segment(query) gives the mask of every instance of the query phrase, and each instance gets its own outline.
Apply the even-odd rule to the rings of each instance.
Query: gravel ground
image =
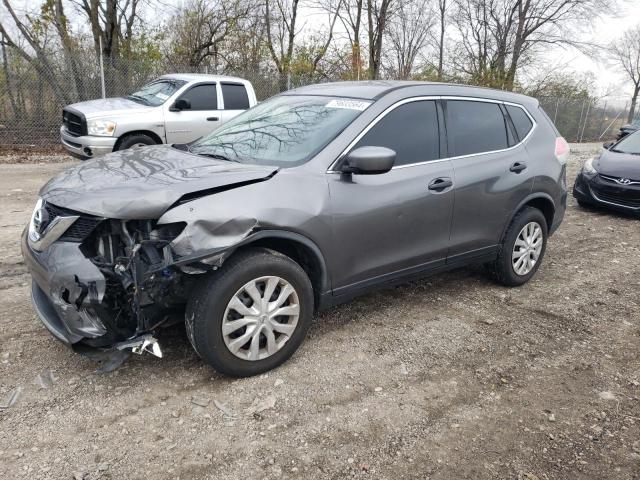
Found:
[[[19,235],[28,218],[40,184],[67,164],[68,158],[40,156],[19,165],[0,160],[0,191],[2,195],[0,269],[0,406],[18,390],[14,404],[0,410],[0,478],[57,479],[189,479],[286,478],[555,479],[640,479],[640,221],[611,213],[580,209],[571,197],[564,224],[550,242],[543,265],[532,282],[520,289],[507,289],[491,283],[480,268],[464,269],[369,295],[319,315],[300,351],[281,368],[259,377],[237,380],[222,378],[197,358],[179,327],[166,331],[160,338],[166,357],[136,356],[111,375],[96,375],[94,364],[55,341],[38,322],[29,304],[29,278],[19,252]],[[573,146],[569,171],[571,184],[581,162],[597,151],[594,145]]]

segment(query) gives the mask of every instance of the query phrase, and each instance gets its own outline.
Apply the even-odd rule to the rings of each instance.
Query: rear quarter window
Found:
[[[522,108],[515,106],[509,105],[505,105],[507,112],[508,112],[520,141],[521,141],[526,137],[533,127],[533,123],[527,114]]]

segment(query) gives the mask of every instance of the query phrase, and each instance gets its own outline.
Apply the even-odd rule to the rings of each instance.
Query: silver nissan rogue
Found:
[[[32,299],[37,314],[53,335],[77,351],[102,359],[107,370],[119,365],[131,352],[163,354],[156,335],[159,328],[177,320],[185,321],[188,338],[200,357],[219,371],[230,376],[250,376],[272,369],[288,359],[302,343],[314,313],[372,289],[474,263],[486,264],[497,281],[511,288],[526,283],[539,269],[548,239],[563,220],[567,196],[565,163],[569,148],[534,98],[500,91],[449,84],[377,81],[315,85],[289,91],[257,105],[195,142],[120,151],[79,164],[61,172],[44,186],[22,241],[23,255],[33,278]]]

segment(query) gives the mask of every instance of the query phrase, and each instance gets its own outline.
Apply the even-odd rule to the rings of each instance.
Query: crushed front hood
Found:
[[[119,151],[90,160],[64,170],[45,184],[39,193],[44,200],[58,206],[92,215],[120,219],[157,219],[170,207],[185,195],[192,196],[198,192],[232,188],[271,177],[277,171],[277,167],[235,163],[191,154],[164,145]]]

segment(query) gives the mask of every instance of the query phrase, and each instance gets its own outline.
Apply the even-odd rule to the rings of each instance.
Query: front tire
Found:
[[[545,217],[540,210],[532,207],[527,207],[516,214],[508,228],[500,245],[497,259],[492,263],[490,269],[494,278],[500,283],[507,286],[519,286],[529,281],[538,269],[545,253],[548,234],[548,229]]]
[[[137,148],[152,145],[156,145],[156,141],[148,135],[142,134],[130,134],[123,137],[118,146],[117,150],[123,150],[131,148]]]
[[[312,285],[305,271],[289,257],[268,249],[260,248],[242,251],[228,259],[219,270],[205,277],[189,299],[185,318],[187,334],[192,345],[201,358],[223,374],[235,377],[245,377],[259,374],[277,367],[290,358],[302,342],[311,323],[314,307],[314,299]]]

